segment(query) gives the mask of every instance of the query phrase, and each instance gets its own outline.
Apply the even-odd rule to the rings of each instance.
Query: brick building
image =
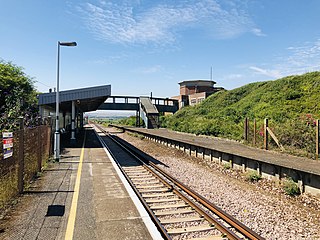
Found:
[[[207,80],[187,80],[179,83],[180,87],[180,94],[179,96],[171,97],[178,100],[179,100],[179,106],[180,108],[184,106],[191,105],[195,105],[199,103],[205,99],[212,94],[223,89],[224,88],[218,87],[214,87],[215,81]]]

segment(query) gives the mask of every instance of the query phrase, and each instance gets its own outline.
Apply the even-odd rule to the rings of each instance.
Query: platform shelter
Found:
[[[59,124],[60,124],[59,128],[65,130],[71,130],[71,139],[74,140],[75,136],[76,129],[80,128],[84,125],[83,113],[97,110],[100,105],[104,103],[111,94],[111,85],[103,85],[101,86],[91,87],[71,90],[61,91],[59,93],[60,105]],[[38,103],[40,111],[40,114],[43,119],[48,118],[55,119],[56,92],[50,92],[48,93],[44,93],[39,95],[38,99]],[[55,125],[55,120],[51,122]]]

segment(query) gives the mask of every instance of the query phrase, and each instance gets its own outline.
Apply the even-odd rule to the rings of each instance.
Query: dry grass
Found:
[[[0,176],[0,211],[4,209],[11,200],[14,199],[15,196],[17,196],[18,190],[18,175],[16,170],[14,168],[13,170],[2,176]]]

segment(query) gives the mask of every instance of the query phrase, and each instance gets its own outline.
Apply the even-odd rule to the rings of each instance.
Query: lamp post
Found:
[[[59,121],[59,73],[60,55],[60,46],[67,46],[71,47],[73,46],[77,46],[77,43],[75,42],[62,42],[58,41],[58,46],[57,65],[57,77],[56,96],[56,123],[55,132],[54,151],[54,159],[57,161],[59,161],[60,157],[60,140]]]

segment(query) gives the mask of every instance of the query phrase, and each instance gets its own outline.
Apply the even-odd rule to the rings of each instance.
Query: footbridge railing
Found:
[[[139,111],[140,109],[140,97],[130,96],[109,96],[107,100],[101,105],[99,106],[98,110],[126,110]],[[179,105],[178,100],[166,98],[156,98],[152,97],[150,99],[153,104],[157,109],[160,112],[170,112],[174,113],[175,112],[179,109]]]

